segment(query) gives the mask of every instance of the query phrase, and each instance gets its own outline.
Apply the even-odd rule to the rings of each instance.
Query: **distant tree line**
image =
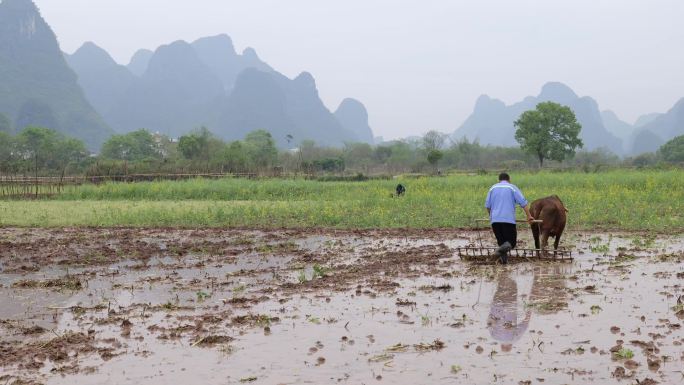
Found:
[[[82,141],[67,137],[53,130],[37,127],[27,127],[15,136],[5,131],[0,131],[0,173],[13,175],[22,174],[28,176],[42,175],[48,172],[52,175],[60,175],[80,173],[91,155]]]
[[[99,154],[90,153],[82,141],[67,137],[51,129],[36,127],[28,127],[15,134],[8,130],[0,130],[0,173],[7,175],[46,176],[81,175],[113,175],[164,173],[275,173],[318,175],[331,174],[336,175],[418,173],[439,173],[454,169],[477,171],[487,169],[531,169],[540,167],[540,150],[530,151],[521,147],[504,147],[486,146],[466,139],[454,140],[443,134],[433,131],[428,132],[418,139],[394,141],[375,145],[360,143],[347,143],[343,148],[334,148],[317,145],[314,141],[303,140],[296,149],[278,150],[271,134],[263,130],[252,131],[243,140],[225,142],[203,127],[177,139],[143,130],[112,136],[104,143]],[[603,166],[632,166],[643,167],[661,164],[684,164],[684,136],[680,136],[663,145],[658,152],[622,159],[605,149],[573,152],[561,162],[553,159],[560,158],[553,151],[542,153],[547,167],[574,167],[590,171]]]

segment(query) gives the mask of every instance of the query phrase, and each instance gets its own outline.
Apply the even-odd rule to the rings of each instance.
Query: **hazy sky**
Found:
[[[676,0],[263,0],[35,0],[57,35],[64,51],[71,53],[85,41],[92,41],[109,51],[119,63],[126,63],[138,48],[153,48],[178,39],[190,40],[223,32],[231,36],[237,48],[254,47],[262,58],[290,78],[305,70],[314,73],[323,100],[332,111],[344,97],[356,97],[367,106],[375,134],[390,138],[419,134],[431,129],[450,132],[459,127],[472,110],[477,97],[484,93],[511,103],[538,92],[546,81],[562,81],[580,94],[594,97],[603,109],[611,109],[630,123],[643,113],[667,111],[684,93],[684,0]]]

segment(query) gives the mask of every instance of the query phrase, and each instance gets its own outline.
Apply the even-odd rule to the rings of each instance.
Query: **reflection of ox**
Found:
[[[548,244],[548,239],[550,236],[555,238],[554,249],[558,249],[559,243],[567,221],[567,210],[563,203],[557,195],[547,197],[533,201],[530,210],[533,217],[538,220],[542,220],[542,223],[532,223],[531,226],[535,243],[535,248],[545,250]],[[541,236],[541,246],[540,243],[540,234]]]

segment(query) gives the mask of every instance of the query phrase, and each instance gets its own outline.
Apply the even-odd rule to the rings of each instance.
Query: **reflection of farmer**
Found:
[[[518,288],[517,283],[510,275],[509,271],[502,271],[498,278],[497,287],[492,300],[487,326],[492,337],[501,343],[502,351],[510,351],[512,344],[518,341],[528,328],[531,317],[531,307],[526,308],[523,320],[519,321],[518,304]],[[570,272],[571,266],[556,266],[549,267],[534,267],[533,280],[528,300],[532,304],[538,304],[545,303],[550,305],[563,303],[566,293],[564,289],[565,284],[564,275]],[[559,307],[551,305],[545,313],[558,311]]]
[[[506,173],[499,174],[499,182],[491,187],[486,198],[485,206],[490,217],[492,229],[496,237],[499,248],[495,253],[501,260],[503,264],[507,264],[507,252],[516,247],[517,239],[516,216],[516,205],[522,207],[526,214],[528,222],[532,223],[534,219],[530,213],[527,201],[517,186],[510,183],[510,176]]]
[[[488,322],[488,328],[492,337],[501,343],[502,351],[510,351],[513,343],[520,339],[527,329],[531,316],[531,309],[526,310],[524,319],[518,323],[517,282],[511,278],[509,272],[503,272],[499,277],[496,291],[492,300]]]

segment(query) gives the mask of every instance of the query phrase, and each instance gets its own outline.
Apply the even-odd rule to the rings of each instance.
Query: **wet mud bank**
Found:
[[[573,250],[574,263],[526,262],[504,266],[475,264],[459,260],[454,251],[458,247],[492,241],[489,233],[464,230],[415,231],[235,230],[115,229],[32,229],[0,228],[0,384],[162,384],[171,383],[235,384],[368,383],[419,384],[423,383],[504,384],[676,384],[684,380],[684,236],[619,233],[570,233],[561,244]],[[523,230],[520,248],[533,244],[529,233]]]

